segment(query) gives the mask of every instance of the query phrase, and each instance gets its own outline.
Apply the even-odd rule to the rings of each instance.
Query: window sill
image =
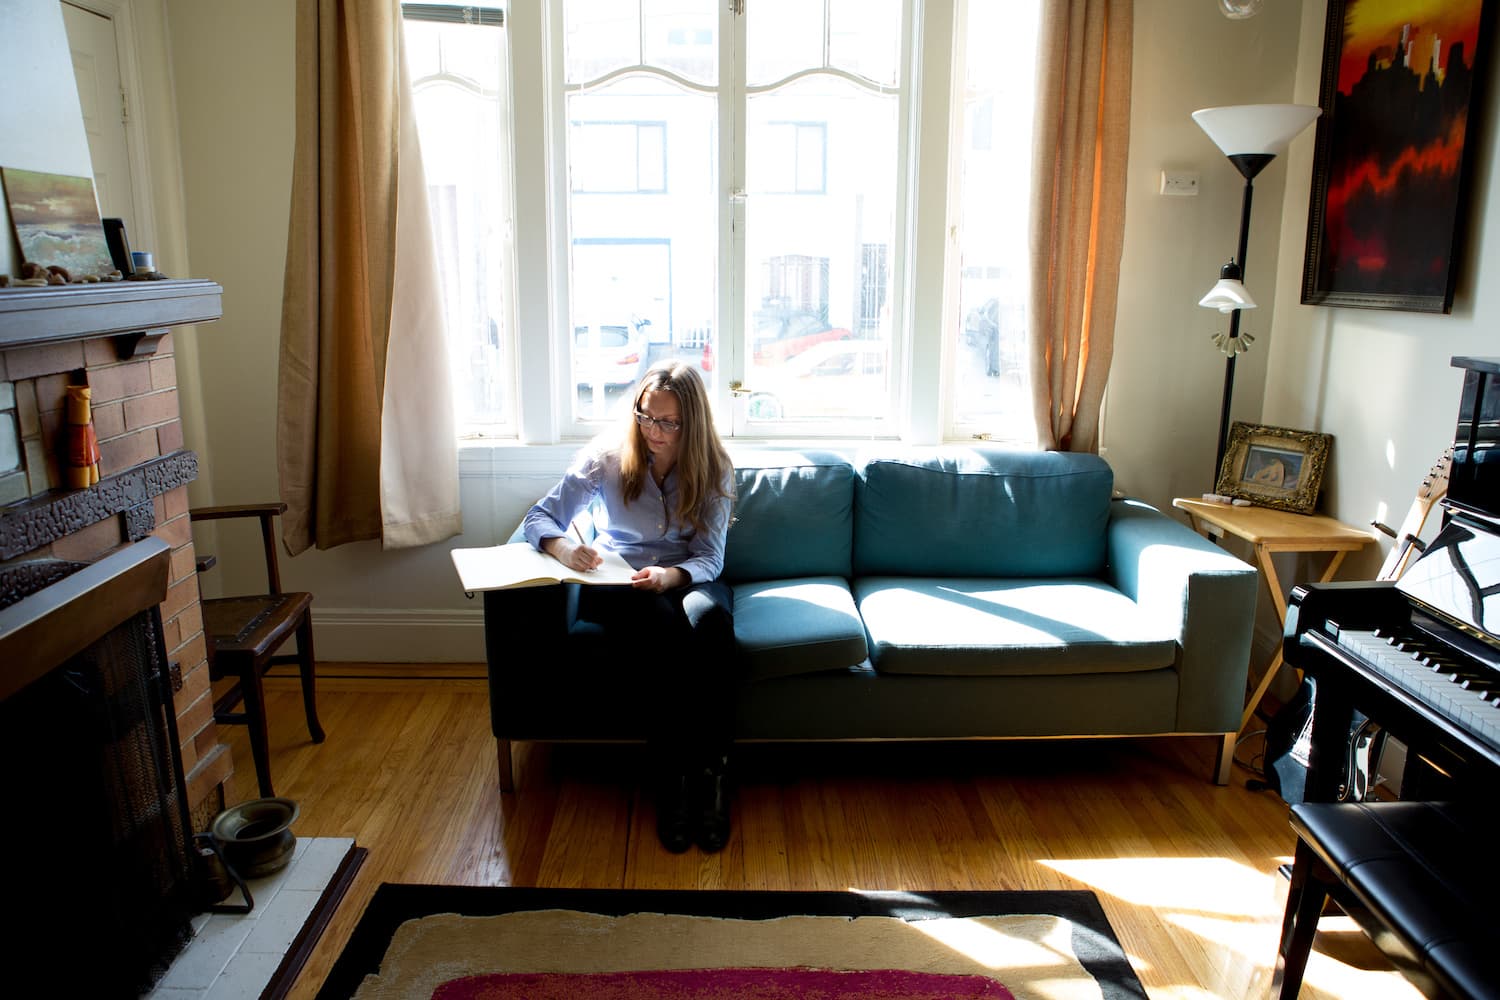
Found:
[[[459,441],[459,470],[461,478],[487,478],[504,476],[561,475],[581,449],[588,444],[588,440],[571,440],[549,444],[526,444],[513,440],[489,439],[467,439]],[[749,453],[813,451],[831,452],[850,459],[872,447],[896,449],[905,446],[896,438],[740,439],[725,442],[731,457]],[[938,448],[955,448],[975,445],[1026,448],[1024,443],[993,440],[954,439],[929,447]]]

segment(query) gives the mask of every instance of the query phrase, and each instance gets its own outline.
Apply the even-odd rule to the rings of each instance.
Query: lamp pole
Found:
[[[1235,154],[1228,157],[1245,179],[1236,260],[1240,270],[1240,280],[1244,282],[1253,192],[1253,179],[1274,158],[1274,154]],[[1239,332],[1241,309],[1233,309],[1230,314],[1228,338],[1231,349],[1227,353],[1225,377],[1215,463],[1210,482],[1215,488],[1226,452],[1237,352],[1234,348]]]
[[[1252,338],[1240,336],[1240,310],[1255,307],[1243,283],[1253,191],[1253,179],[1300,133],[1322,113],[1320,108],[1310,105],[1283,104],[1252,104],[1198,109],[1191,116],[1245,179],[1236,258],[1223,268],[1220,283],[1198,304],[1230,312],[1228,335],[1221,343],[1216,333],[1213,340],[1227,356],[1215,465],[1211,480],[1215,485],[1226,454],[1236,357]]]

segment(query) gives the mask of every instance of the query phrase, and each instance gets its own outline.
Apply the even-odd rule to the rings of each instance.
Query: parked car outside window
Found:
[[[650,325],[649,319],[633,318],[626,323],[577,324],[574,329],[573,362],[576,385],[581,386],[597,386],[614,387],[634,384],[644,374],[649,362],[649,345],[645,328]]]
[[[753,357],[757,364],[777,363],[792,357],[819,343],[850,338],[853,334],[847,329],[834,327],[815,313],[803,311],[788,312],[762,312],[756,314],[752,344]]]
[[[749,414],[752,420],[862,416],[880,416],[888,398],[887,374],[889,346],[886,340],[844,339],[819,343],[798,354],[783,365],[764,369],[756,375],[749,403]]]

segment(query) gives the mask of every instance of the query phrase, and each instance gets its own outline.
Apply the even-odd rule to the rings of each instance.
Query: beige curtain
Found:
[[[290,553],[373,538],[391,549],[439,541],[460,532],[456,441],[444,322],[426,193],[401,41],[399,4],[342,0],[298,0],[296,24],[296,137],[282,317],[278,425],[278,466],[282,498],[288,505],[282,535]]]
[[[1097,452],[1100,409],[1111,361],[1120,258],[1123,239],[1131,86],[1132,0],[1044,0],[1038,65],[1038,100],[1035,129],[1030,247],[1034,267],[1030,299],[1030,360],[1038,443],[1046,449]]]

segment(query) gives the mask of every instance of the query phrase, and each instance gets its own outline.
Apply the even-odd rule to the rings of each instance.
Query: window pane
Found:
[[[711,85],[718,79],[718,5],[697,0],[642,0],[644,27],[643,38],[646,64],[668,70],[696,83]]]
[[[747,418],[766,432],[777,421],[813,422],[891,416],[889,317],[884,309],[887,292],[886,251],[893,244],[898,142],[896,96],[861,88],[840,77],[816,75],[747,99],[746,172],[750,195],[746,210],[747,383],[753,390]]]
[[[598,79],[613,70],[639,64],[641,60],[640,39],[640,24],[635,3],[618,0],[567,0],[564,9],[564,25],[565,79],[568,84],[576,84]]]
[[[999,439],[1030,440],[1034,434],[1026,352],[1029,279],[1028,249],[1030,157],[1016,152],[1030,150],[1034,96],[1033,59],[996,57],[1005,39],[1034,40],[1037,34],[1037,0],[1003,4],[969,2],[967,13],[960,210],[961,223],[958,345],[954,378],[954,423],[983,429]]]
[[[901,0],[830,0],[829,56],[831,66],[862,76],[883,86],[894,87],[899,81],[900,33],[890,30],[889,26],[900,23]]]
[[[660,77],[634,75],[567,96],[566,111],[571,122],[568,158],[573,190],[569,205],[571,259],[569,281],[573,329],[574,420],[609,420],[633,395],[633,386],[648,365],[679,356],[707,366],[703,374],[713,384],[712,341],[717,307],[718,192],[716,99]],[[627,332],[627,343],[612,343],[611,328]]]
[[[508,144],[508,110],[504,92],[504,30],[497,26],[407,20],[404,34],[413,88],[449,335],[459,433],[510,433],[513,426],[513,358],[507,320],[505,251],[509,241],[508,172],[503,153]]]
[[[806,0],[755,0],[747,5],[746,34],[747,84],[752,87],[773,84],[803,69],[826,66],[823,3]]]

